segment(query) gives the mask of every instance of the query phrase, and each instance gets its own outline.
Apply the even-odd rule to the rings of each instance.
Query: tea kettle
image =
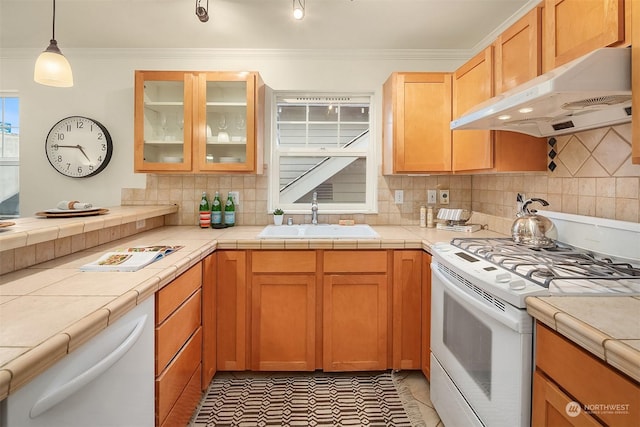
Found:
[[[532,198],[522,202],[522,195],[518,194],[517,200],[519,207],[515,220],[512,225],[511,231],[513,240],[518,243],[533,247],[538,247],[543,248],[555,246],[554,240],[557,236],[557,231],[553,223],[546,217],[536,214],[536,209],[530,209],[529,205],[534,202],[538,202],[543,206],[548,206],[549,204],[546,200],[538,198]]]

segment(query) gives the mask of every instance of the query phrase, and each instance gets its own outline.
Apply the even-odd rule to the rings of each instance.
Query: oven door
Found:
[[[432,312],[431,343],[432,355],[437,363],[431,370],[439,369],[439,374],[432,375],[431,394],[436,409],[446,425],[455,425],[460,419],[460,406],[466,406],[466,417],[473,412],[484,426],[530,426],[531,379],[532,369],[532,320],[525,310],[506,304],[494,305],[488,302],[486,292],[471,289],[460,274],[449,275],[451,268],[438,269],[439,263],[435,261],[432,265]]]

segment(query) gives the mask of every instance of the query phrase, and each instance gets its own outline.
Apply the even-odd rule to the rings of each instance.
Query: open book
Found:
[[[132,247],[106,253],[96,260],[80,267],[80,271],[136,271],[146,266],[183,247],[184,246],[169,246],[160,245],[156,246],[142,246]]]

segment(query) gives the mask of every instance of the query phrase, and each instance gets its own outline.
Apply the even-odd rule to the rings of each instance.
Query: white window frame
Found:
[[[267,168],[269,176],[268,209],[271,214],[276,207],[282,209],[289,214],[310,214],[310,207],[301,207],[299,203],[282,203],[279,198],[280,192],[279,174],[281,157],[307,157],[311,156],[324,157],[334,156],[339,157],[366,157],[365,186],[365,201],[361,203],[330,203],[322,202],[320,208],[321,214],[377,214],[377,171],[378,167],[376,143],[374,93],[313,93],[298,91],[273,91],[271,110],[270,166]],[[331,149],[327,148],[283,148],[278,146],[277,121],[277,100],[283,96],[288,97],[369,97],[369,142],[366,149],[344,148]]]

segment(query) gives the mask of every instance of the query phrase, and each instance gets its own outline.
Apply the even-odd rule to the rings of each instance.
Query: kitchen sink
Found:
[[[262,239],[378,239],[379,235],[368,224],[361,224],[344,226],[335,224],[320,224],[316,225],[308,224],[297,224],[293,225],[268,225],[258,234],[257,238]]]

